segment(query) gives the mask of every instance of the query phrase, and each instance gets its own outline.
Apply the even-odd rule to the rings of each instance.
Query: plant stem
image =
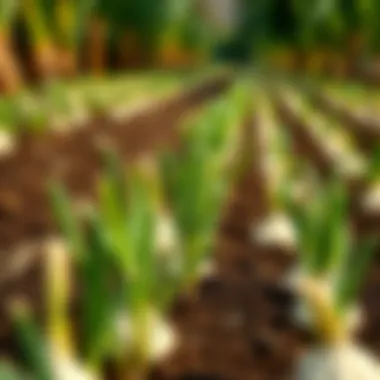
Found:
[[[318,332],[318,337],[323,343],[334,344],[347,340],[349,333],[339,314],[334,306],[334,301],[331,293],[329,295],[330,287],[327,280],[323,279],[309,279],[304,281],[304,282],[300,288],[309,307],[312,313],[316,331]]]
[[[22,79],[19,66],[13,53],[11,49],[8,34],[4,31],[0,30],[0,93],[13,94],[17,93],[21,89],[22,85]]]
[[[53,78],[57,73],[57,62],[58,64],[56,47],[53,41],[47,24],[45,15],[41,5],[37,0],[26,0],[23,5],[23,11],[29,32],[30,38],[33,45],[33,68],[36,76],[40,79],[47,80]]]
[[[49,339],[53,349],[58,351],[58,354],[73,356],[72,335],[71,337],[70,326],[67,313],[68,313],[70,293],[70,273],[69,254],[65,249],[62,243],[55,241],[47,246],[46,259],[46,266],[45,271],[46,281],[47,301],[48,339]]]
[[[133,333],[132,340],[125,354],[121,356],[118,365],[118,380],[145,380],[146,376],[147,368],[149,364],[149,341],[152,328],[150,311],[147,305],[146,306],[142,300],[134,300],[133,305],[130,310],[131,314],[131,322]]]

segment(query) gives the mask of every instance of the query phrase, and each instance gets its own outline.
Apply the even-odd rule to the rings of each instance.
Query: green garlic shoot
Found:
[[[162,155],[161,164],[161,170],[167,202],[173,214],[182,245],[182,279],[184,286],[191,288],[199,277],[210,252],[214,240],[223,203],[229,191],[229,185],[235,174],[234,162],[236,162],[239,133],[239,128],[242,124],[246,113],[248,92],[238,85],[226,96],[205,107],[200,113],[194,115],[183,124],[180,149],[176,152],[168,152]]]
[[[368,187],[361,200],[361,205],[363,210],[369,214],[375,214],[379,212],[380,206],[380,148],[378,145],[372,153],[366,180],[368,184]]]
[[[320,343],[312,347],[298,360],[295,379],[334,379],[351,380],[359,378],[372,379],[379,378],[379,365],[372,357],[355,344],[353,336],[361,321],[357,301],[357,297],[361,282],[370,262],[376,242],[374,238],[367,238],[357,244],[353,240],[348,222],[347,199],[343,185],[337,181],[333,181],[312,201],[302,209],[293,204],[289,209],[297,226],[301,264],[289,279],[298,292],[300,300],[295,316],[299,323],[305,324],[315,332]]]
[[[141,374],[155,361],[166,355],[175,346],[176,336],[166,320],[165,313],[172,299],[177,292],[180,281],[177,267],[173,267],[173,263],[164,256],[173,256],[172,250],[177,250],[177,239],[172,230],[169,214],[165,215],[165,226],[161,225],[163,213],[162,197],[157,170],[151,158],[140,158],[137,163],[125,170],[117,156],[109,151],[105,155],[105,164],[106,170],[99,183],[98,207],[91,210],[79,222],[74,216],[71,203],[61,187],[53,187],[53,207],[66,241],[67,250],[71,253],[80,275],[79,284],[82,294],[81,327],[83,331],[82,339],[77,344],[87,368],[93,369],[96,373],[100,372],[106,358],[112,358],[119,371],[126,375],[136,372]]]
[[[255,224],[252,229],[252,240],[260,245],[270,247],[283,248],[290,251],[294,251],[295,241],[295,235],[294,228],[290,219],[286,214],[283,202],[283,192],[290,189],[293,190],[292,183],[297,180],[299,176],[297,172],[295,162],[289,154],[289,144],[288,137],[282,127],[276,120],[269,102],[270,101],[263,96],[258,100],[257,109],[256,127],[260,138],[262,157],[262,162],[261,171],[263,175],[266,196],[270,207],[269,215],[262,220],[258,225]]]

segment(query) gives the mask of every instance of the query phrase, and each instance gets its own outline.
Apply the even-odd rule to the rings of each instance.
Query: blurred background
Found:
[[[23,83],[51,76],[69,77],[82,72],[100,75],[106,71],[130,68],[155,67],[174,68],[198,65],[223,60],[231,60],[242,63],[258,62],[288,70],[301,69],[317,73],[333,72],[342,75],[354,74],[375,63],[379,47],[380,29],[377,21],[380,5],[376,0],[147,0],[2,0],[0,14],[0,82],[2,91],[13,91]]]
[[[322,283],[323,291],[343,293],[345,312],[356,311],[360,281],[375,249],[364,250],[355,243],[371,231],[378,241],[380,220],[380,98],[376,87],[367,84],[380,84],[380,0],[0,0],[0,380],[32,378],[39,380],[183,380],[195,379],[274,380],[289,378],[291,367],[316,331],[294,320],[299,291],[289,290],[283,279],[310,265],[309,250],[317,264],[307,275],[343,281]],[[368,323],[362,331],[367,344],[380,357],[380,311],[378,305],[380,262],[379,255],[366,279]],[[350,322],[339,303],[328,305],[336,315],[335,328]],[[2,364],[22,370],[21,376],[3,375]],[[327,184],[328,177],[339,178],[340,183]]]

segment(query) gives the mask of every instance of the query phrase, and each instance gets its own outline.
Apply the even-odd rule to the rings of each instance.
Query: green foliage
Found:
[[[370,158],[369,168],[368,171],[367,178],[370,183],[374,183],[380,179],[380,146],[377,146],[372,153],[372,155]]]
[[[354,304],[360,290],[361,285],[371,263],[375,250],[378,245],[378,237],[371,236],[367,237],[351,250],[347,256],[340,270],[335,293],[335,302],[337,309],[341,312],[345,312]]]
[[[99,207],[86,214],[80,225],[73,214],[72,207],[63,189],[55,186],[52,195],[53,209],[69,248],[74,255],[79,270],[80,286],[83,290],[82,299],[82,324],[84,331],[82,350],[87,361],[96,368],[98,364],[117,349],[120,339],[115,330],[115,318],[125,311],[137,323],[145,323],[135,316],[150,309],[159,310],[164,307],[177,290],[174,275],[161,263],[156,251],[156,232],[160,202],[157,179],[147,163],[139,163],[131,167],[126,175],[120,161],[114,153],[108,151],[105,155],[106,174],[101,179],[99,191]]]
[[[187,121],[183,128],[181,147],[177,153],[168,153],[162,157],[161,172],[164,179],[165,191],[181,235],[181,239],[184,243],[184,261],[185,283],[195,281],[200,264],[204,261],[213,241],[222,205],[228,191],[233,168],[231,164],[237,146],[238,132],[238,125],[243,122],[246,98],[239,86],[231,92],[230,96],[220,99],[205,109],[199,114]]]
[[[32,378],[26,375],[7,362],[0,362],[0,379],[5,380],[33,380]]]
[[[49,353],[48,349],[45,342],[42,338],[42,334],[38,330],[33,321],[29,311],[26,305],[16,303],[12,309],[15,327],[22,351],[28,366],[36,377],[36,379],[43,380],[55,380],[53,375]]]
[[[23,3],[23,13],[25,22],[28,29],[31,40],[34,45],[44,44],[45,43],[52,40],[51,25],[51,14],[49,14],[49,10],[44,4],[43,0],[25,0]]]
[[[47,39],[66,47],[73,48],[77,47],[83,40],[84,33],[91,14],[96,4],[96,0],[82,0],[78,1],[72,0],[24,0],[24,8],[25,19],[35,43],[43,42]]]
[[[347,198],[343,184],[334,179],[326,188],[322,188],[317,197],[301,207],[292,201],[288,201],[288,209],[298,230],[301,265],[308,275],[315,278],[326,279],[332,288],[334,299],[334,305],[338,311],[347,311],[355,302],[361,283],[369,265],[377,243],[377,239],[373,237],[365,237],[363,241],[355,242],[352,238],[352,233],[348,224]]]
[[[14,18],[19,8],[19,1],[17,0],[11,0],[13,1],[5,0],[0,0],[0,33],[8,32]]]
[[[95,7],[97,0],[83,0],[79,1],[73,0],[54,0],[56,25],[54,30],[58,40],[62,44],[70,48],[77,48],[82,41],[83,43],[83,37],[91,15]]]

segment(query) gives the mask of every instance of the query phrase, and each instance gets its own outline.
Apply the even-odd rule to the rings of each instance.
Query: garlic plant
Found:
[[[30,356],[30,366],[41,380],[95,380],[102,379],[105,362],[113,365],[120,379],[145,379],[146,372],[152,364],[166,356],[176,345],[176,334],[166,318],[166,312],[181,282],[179,264],[172,261],[173,251],[178,251],[180,243],[173,233],[172,222],[163,206],[158,173],[151,158],[141,158],[126,172],[114,153],[109,152],[105,155],[106,173],[99,181],[98,208],[90,207],[78,216],[74,215],[72,205],[63,189],[55,184],[52,189],[52,199],[53,209],[64,237],[64,241],[53,239],[46,257],[47,321],[44,341],[40,337],[32,343],[26,341],[29,333],[22,327],[21,336],[27,349],[36,351],[44,349],[49,376],[42,377],[36,371],[41,364],[38,357]],[[74,272],[77,276],[76,285],[79,290],[79,320],[74,324],[68,313],[73,289],[72,278]]]
[[[114,356],[120,356],[121,372],[129,374],[136,372],[141,377],[150,364],[166,355],[175,345],[175,334],[165,318],[165,311],[178,289],[180,273],[174,263],[166,259],[165,255],[173,256],[171,251],[179,249],[175,237],[169,235],[162,225],[164,212],[158,174],[152,159],[143,158],[133,167],[129,168],[126,181],[124,170],[112,154],[107,157],[107,176],[100,181],[99,198],[99,213],[92,215],[86,253],[80,235],[73,234],[73,223],[66,223],[66,236],[71,237],[72,251],[77,253],[86,274],[82,275],[85,280],[84,315],[85,341],[88,358],[97,368],[104,354],[115,348]],[[107,290],[106,279],[115,281],[112,288]],[[64,211],[61,204],[61,216]],[[166,217],[165,223],[171,223]]]
[[[292,251],[294,247],[295,238],[292,224],[285,212],[282,202],[282,194],[285,186],[290,188],[292,180],[295,180],[294,173],[295,162],[289,152],[289,141],[285,131],[278,123],[268,99],[266,99],[264,93],[261,96],[256,98],[256,125],[258,138],[260,143],[262,163],[261,171],[263,176],[265,190],[270,209],[269,214],[259,225],[254,225],[252,229],[252,238],[255,243],[271,248],[281,248]]]
[[[376,90],[363,85],[353,83],[347,84],[336,84],[332,87],[330,83],[325,85],[322,92],[327,96],[330,101],[338,105],[343,109],[348,111],[359,119],[371,118],[374,113],[378,113],[378,109],[379,96]]]
[[[347,200],[343,186],[338,181],[333,181],[315,198],[302,208],[298,207],[293,203],[289,209],[297,227],[300,258],[301,262],[288,279],[301,299],[295,313],[296,321],[306,326],[315,332],[317,343],[311,347],[298,360],[294,377],[298,380],[310,380],[329,379],[333,380],[378,379],[380,375],[379,362],[354,342],[354,333],[360,322],[360,310],[356,300],[361,281],[369,265],[376,241],[371,237],[359,242],[354,242],[350,229],[347,210]]]
[[[147,75],[146,77],[140,76],[135,77],[129,76],[99,80],[91,79],[83,80],[78,83],[65,83],[57,80],[44,83],[38,91],[25,90],[15,95],[2,99],[0,103],[0,129],[7,129],[17,132],[20,128],[34,133],[43,132],[49,128],[61,131],[67,131],[85,126],[93,116],[100,114],[104,115],[116,121],[124,120],[131,112],[164,97],[168,97],[179,88],[181,82],[177,78],[163,76],[163,78]]]
[[[379,173],[379,149],[377,146],[372,153],[372,157],[366,158],[366,162],[364,165],[364,157],[361,158],[362,164],[357,160],[350,163],[353,165],[351,169],[355,169],[360,179],[367,184],[367,188],[360,201],[361,208],[367,215],[372,216],[378,213],[380,209],[380,196]],[[328,92],[330,98],[332,102],[341,103],[346,103],[342,107],[357,117],[370,117],[370,111],[367,106],[369,101],[374,101],[378,95],[370,90],[359,87],[349,88],[348,92],[345,85],[343,88],[333,89]],[[357,101],[365,98],[366,102],[365,103]],[[344,145],[354,145],[349,142]],[[351,160],[346,161],[345,167]],[[362,104],[362,109],[357,108]],[[342,156],[342,162],[345,162],[343,158]],[[367,95],[369,99],[364,97]],[[347,132],[343,135],[347,136]],[[360,166],[362,167],[360,171]]]
[[[352,85],[341,85],[336,88],[331,89],[330,86],[326,86],[326,88],[323,92],[323,96],[327,99],[328,103],[335,109],[339,111],[341,119],[344,121],[345,115],[349,116],[352,120],[360,125],[362,123],[368,123],[371,127],[369,128],[378,128],[379,111],[378,107],[380,98],[376,90],[363,86],[350,84]]]
[[[346,132],[341,124],[329,118],[316,110],[304,101],[300,95],[295,93],[292,95],[298,98],[298,115],[302,115],[308,127],[308,132],[317,143],[321,150],[323,149],[327,157],[329,157],[334,166],[336,172],[348,180],[355,180],[360,179],[364,176],[367,169],[367,163],[364,156],[357,150],[353,137],[347,132]]]
[[[257,100],[256,113],[256,126],[261,143],[262,166],[261,170],[264,175],[265,190],[270,210],[268,215],[259,225],[254,227],[252,232],[254,241],[269,248],[280,248],[289,253],[295,250],[296,237],[293,224],[286,211],[286,204],[288,197],[301,206],[315,190],[317,175],[309,163],[294,155],[292,138],[287,126],[282,124],[275,114],[269,100],[262,94]]]
[[[182,245],[182,279],[186,287],[192,287],[201,275],[214,241],[223,202],[228,194],[230,183],[236,174],[235,167],[239,135],[239,130],[245,118],[249,99],[249,86],[239,81],[230,93],[203,108],[199,113],[190,117],[183,125],[180,147],[177,152],[168,152],[163,155],[161,162],[161,172],[164,179],[165,192],[169,206],[172,211]]]

